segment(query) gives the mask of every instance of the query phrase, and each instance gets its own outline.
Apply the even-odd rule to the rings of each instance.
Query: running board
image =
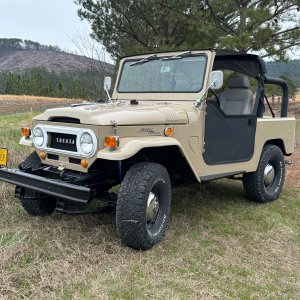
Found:
[[[244,171],[240,171],[230,172],[224,173],[211,175],[199,177],[201,182],[205,182],[218,179],[225,178],[237,175],[240,175],[246,173],[246,171],[242,170]]]

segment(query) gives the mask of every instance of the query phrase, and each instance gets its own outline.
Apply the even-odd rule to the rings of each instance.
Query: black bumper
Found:
[[[64,199],[77,202],[86,203],[93,199],[93,193],[90,188],[82,186],[72,184],[64,182],[58,179],[50,179],[36,175],[24,172],[20,170],[14,169],[0,168],[0,181],[2,181],[13,184],[19,186],[31,189],[45,194]]]

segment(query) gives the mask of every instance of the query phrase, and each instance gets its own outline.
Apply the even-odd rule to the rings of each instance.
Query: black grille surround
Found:
[[[48,145],[49,148],[57,149],[67,151],[73,152],[77,152],[77,148],[76,141],[77,137],[76,135],[61,133],[52,132],[48,132],[48,136],[49,140]]]
[[[54,154],[50,154],[50,152],[47,156],[48,159],[55,160],[59,160],[59,156]]]
[[[81,159],[75,158],[70,157],[69,159],[69,163],[76,164],[80,165],[81,163]]]

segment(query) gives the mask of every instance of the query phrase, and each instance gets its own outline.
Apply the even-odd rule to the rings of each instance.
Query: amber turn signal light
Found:
[[[41,151],[39,155],[42,160],[45,160],[46,158],[46,153],[42,151],[42,153]]]
[[[119,145],[119,137],[117,136],[106,136],[104,139],[104,146],[112,149],[116,149]]]
[[[80,165],[81,163],[81,165],[83,168],[87,168],[88,164],[86,160],[84,159],[82,159]]]
[[[164,130],[164,135],[168,137],[170,137],[172,134],[172,128],[170,127],[166,127]]]
[[[31,130],[29,128],[25,127],[21,128],[22,132],[22,136],[26,137],[30,137],[31,133]]]

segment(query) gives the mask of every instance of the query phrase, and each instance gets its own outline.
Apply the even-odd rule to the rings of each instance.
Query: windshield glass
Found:
[[[140,92],[144,93],[167,92],[198,92],[202,89],[206,65],[206,56],[203,55],[199,56],[191,56],[172,59],[162,59],[157,57],[138,63],[135,61],[127,61],[124,63],[118,86],[118,92]]]

